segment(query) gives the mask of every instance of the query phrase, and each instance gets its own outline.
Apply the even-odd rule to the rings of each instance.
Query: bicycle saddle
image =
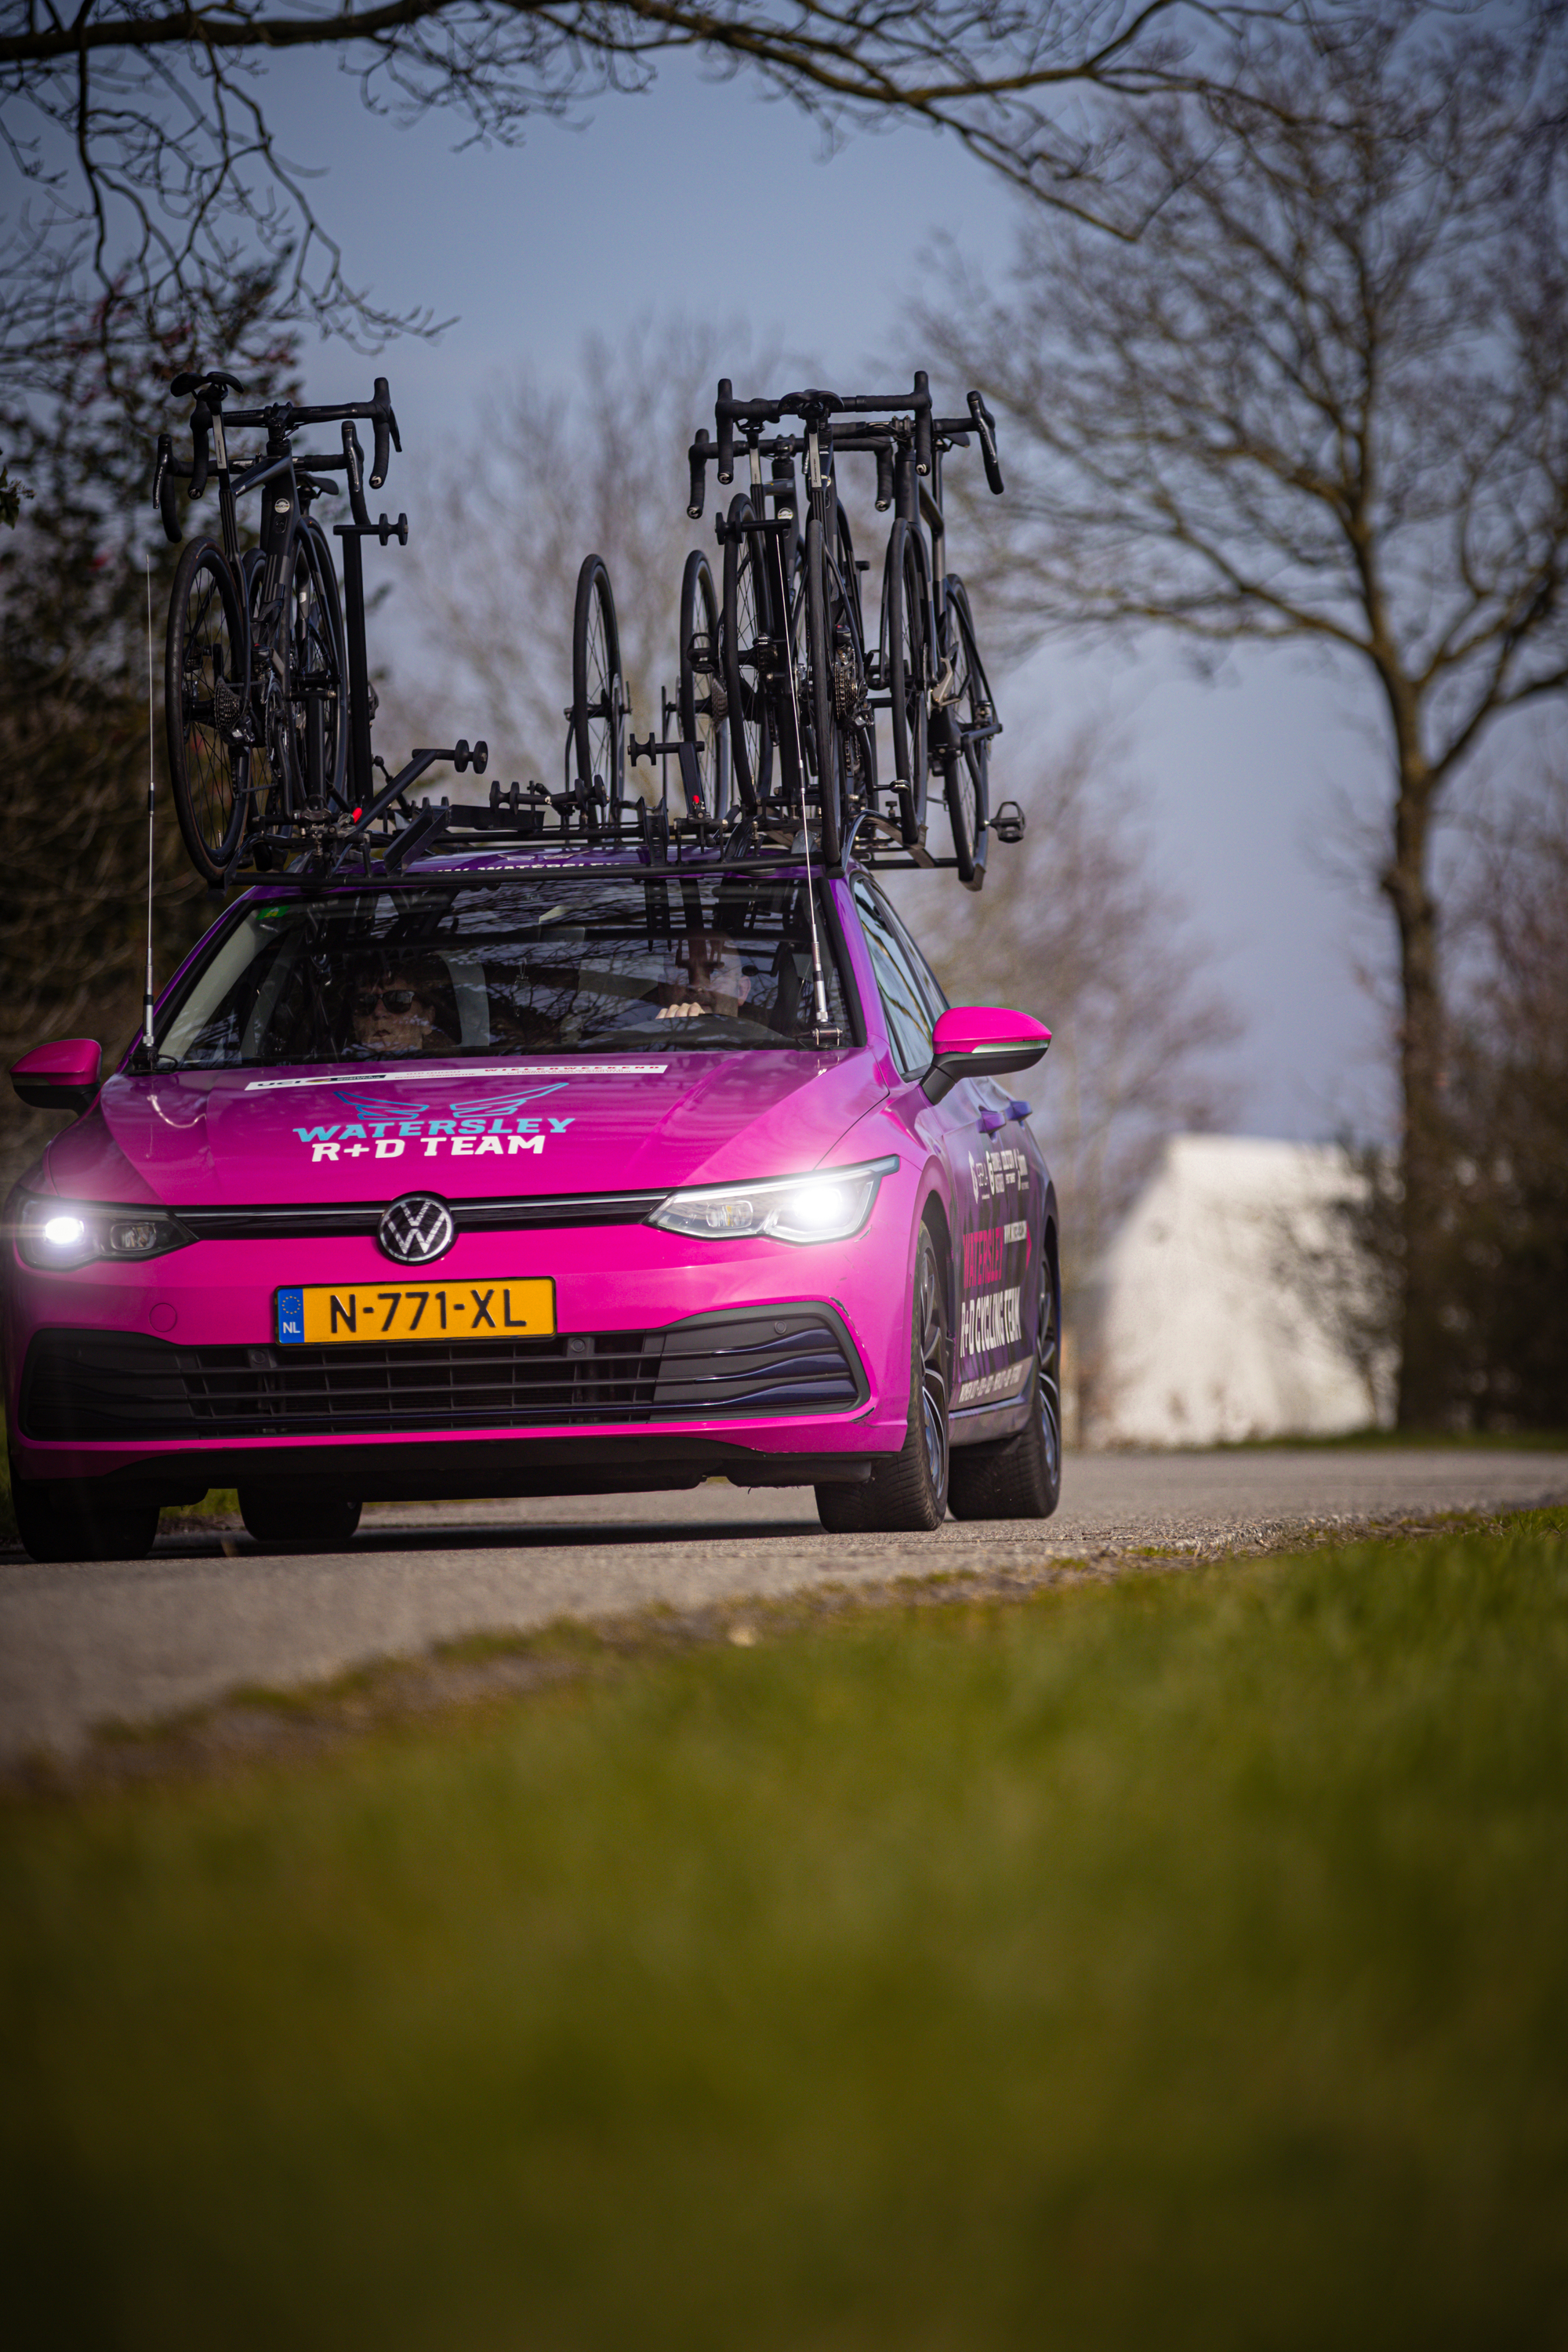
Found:
[[[226,390],[240,394],[245,389],[239,381],[224,371],[209,371],[182,372],[173,380],[170,390],[176,398],[202,392],[221,401]]]

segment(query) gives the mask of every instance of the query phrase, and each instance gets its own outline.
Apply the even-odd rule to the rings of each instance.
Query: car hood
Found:
[[[90,1113],[55,1141],[47,1156],[49,1181],[59,1193],[184,1206],[386,1199],[421,1189],[452,1199],[662,1190],[694,1182],[785,1174],[814,1167],[884,1093],[866,1051],[671,1054],[662,1062],[500,1066],[304,1072],[224,1070],[110,1077]]]

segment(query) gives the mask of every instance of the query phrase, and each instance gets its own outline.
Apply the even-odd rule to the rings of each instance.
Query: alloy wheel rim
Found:
[[[921,1386],[922,1429],[928,1472],[934,1495],[945,1493],[949,1438],[947,1407],[948,1387],[938,1280],[933,1254],[928,1249],[922,1253],[920,1283],[921,1303]]]

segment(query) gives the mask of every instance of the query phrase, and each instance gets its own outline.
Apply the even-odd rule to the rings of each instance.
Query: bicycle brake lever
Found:
[[[994,432],[994,419],[987,409],[980,391],[972,389],[967,395],[967,404],[980,439],[983,460],[988,485],[993,494],[1001,496],[1005,487],[998,458]]]
[[[179,544],[184,536],[175,497],[171,436],[165,433],[158,436],[153,487],[153,502],[159,510],[166,538],[171,544]]]
[[[345,472],[354,522],[362,530],[368,532],[374,530],[364,495],[363,479],[363,454],[353,422],[345,419],[341,429],[345,462]]]

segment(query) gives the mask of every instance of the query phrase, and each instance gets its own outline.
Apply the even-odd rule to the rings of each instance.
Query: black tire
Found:
[[[835,636],[830,578],[822,522],[814,512],[807,520],[805,560],[806,626],[808,655],[808,711],[814,743],[823,863],[830,869],[837,868],[846,822],[843,802],[845,761],[834,701],[833,652]]]
[[[607,569],[601,556],[590,554],[580,568],[575,598],[573,636],[573,736],[578,792],[586,794],[601,781],[612,807],[626,799],[625,752],[626,702],[616,610]]]
[[[730,766],[733,787],[743,806],[752,810],[766,797],[772,783],[773,743],[766,688],[759,667],[758,644],[768,636],[770,603],[761,568],[772,542],[741,528],[753,517],[751,501],[738,491],[729,509],[723,563],[721,651],[730,735]]]
[[[906,519],[896,520],[889,537],[885,565],[880,628],[880,668],[882,682],[891,696],[890,729],[895,776],[910,788],[916,841],[923,835],[926,820],[928,762],[928,695],[930,680],[927,645],[929,594],[923,541]]]
[[[976,646],[966,591],[954,575],[946,583],[948,609],[947,646],[954,666],[951,693],[940,715],[945,744],[945,790],[959,877],[965,887],[977,890],[983,886],[989,845],[989,740],[979,740],[972,730],[990,726],[995,713],[989,685]]]
[[[290,633],[288,687],[300,806],[337,814],[348,814],[345,782],[348,740],[346,648],[341,603],[330,545],[318,524],[309,521],[296,537],[289,604]]]
[[[689,554],[683,572],[679,613],[679,669],[678,702],[680,740],[696,748],[703,812],[712,818],[728,814],[730,751],[727,696],[723,679],[721,607],[712,572],[705,553],[695,550]]]
[[[947,1507],[951,1455],[949,1423],[950,1346],[947,1280],[930,1225],[922,1223],[916,1261],[911,1323],[910,1401],[906,1441],[899,1454],[880,1459],[868,1481],[859,1485],[819,1484],[815,1490],[823,1528],[833,1533],[930,1531],[941,1524]]]
[[[105,1496],[97,1480],[28,1481],[18,1478],[12,1465],[12,1502],[22,1543],[34,1560],[49,1564],[143,1559],[152,1550],[161,1514],[156,1503],[130,1503]]]
[[[179,560],[171,593],[165,658],[165,725],[172,786],[180,829],[194,866],[210,886],[222,883],[240,839],[245,816],[244,725],[249,689],[248,631],[239,588],[222,549],[208,539],[187,543]]]
[[[1047,1517],[1055,1512],[1060,1497],[1062,1462],[1060,1378],[1060,1286],[1053,1243],[1047,1237],[1039,1253],[1042,1280],[1037,1326],[1034,1409],[1025,1429],[1005,1441],[956,1450],[950,1482],[949,1506],[955,1517],[968,1520]]]
[[[263,740],[249,747],[239,771],[245,790],[245,831],[252,836],[283,822],[289,807],[281,777],[274,769],[266,739],[268,730],[263,729]],[[253,547],[241,557],[241,578],[250,634],[252,678],[257,677],[256,651],[260,627],[260,604],[267,558],[259,547]],[[286,850],[257,845],[251,854],[259,871],[272,870],[286,862]],[[270,731],[281,741],[281,716]],[[280,680],[276,693],[281,698]]]
[[[237,1490],[241,1517],[248,1533],[258,1544],[289,1546],[326,1550],[341,1548],[353,1539],[363,1510],[360,1501],[292,1488],[283,1483],[272,1482],[264,1486],[241,1485]]]

